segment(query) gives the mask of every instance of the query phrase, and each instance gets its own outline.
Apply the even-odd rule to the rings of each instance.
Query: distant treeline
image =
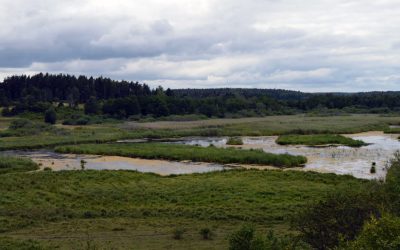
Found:
[[[85,103],[85,110],[87,114],[103,114],[120,118],[124,118],[135,115],[150,115],[157,116],[199,114],[218,117],[235,116],[246,116],[299,113],[317,110],[341,110],[345,112],[361,111],[366,112],[387,112],[400,110],[400,92],[333,93],[306,93],[295,91],[272,89],[231,89],[227,88],[213,89],[187,89],[165,90],[161,87],[151,89],[148,85],[137,82],[117,81],[102,77],[97,78],[82,76],[77,77],[63,74],[54,75],[41,73],[33,76],[10,76],[0,83],[0,105],[7,108],[2,111],[6,115],[14,115],[24,112],[44,112],[51,103],[63,103],[73,108]]]

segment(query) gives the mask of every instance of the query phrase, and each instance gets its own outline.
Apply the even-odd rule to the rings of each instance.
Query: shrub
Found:
[[[56,123],[56,114],[55,110],[53,106],[50,107],[50,108],[46,110],[45,114],[45,118],[44,119],[45,123],[54,124]]]
[[[88,101],[85,103],[84,108],[84,113],[88,115],[89,114],[98,114],[100,112],[101,108],[98,102],[95,97],[90,97]]]
[[[391,162],[390,167],[387,172],[386,181],[384,186],[385,190],[385,194],[387,195],[388,205],[390,209],[395,215],[400,216],[400,152],[396,152]]]
[[[235,137],[230,137],[227,142],[226,144],[229,145],[243,145],[243,140],[241,138]]]
[[[353,240],[361,230],[366,220],[373,216],[379,217],[380,213],[380,205],[382,202],[379,197],[383,197],[378,193],[380,190],[374,186],[361,191],[349,189],[337,191],[328,195],[327,198],[314,204],[307,206],[303,211],[299,212],[293,222],[294,228],[298,230],[302,239],[316,249],[328,249],[336,247],[342,238],[346,241]]]
[[[374,249],[395,250],[400,249],[400,218],[390,215],[384,215],[382,218],[378,219],[374,217],[367,223],[364,226],[361,232],[353,242],[349,243],[345,249],[353,250],[364,249]]]
[[[371,166],[370,171],[371,174],[375,174],[376,172],[376,167],[375,166]]]
[[[244,226],[238,231],[232,234],[229,239],[229,249],[232,250],[258,250],[265,249],[264,243],[260,238],[256,238],[255,231],[254,227],[250,225],[245,225],[247,226]]]
[[[212,233],[211,229],[207,228],[203,228],[200,230],[200,234],[204,240],[208,240],[212,239]]]
[[[176,228],[173,232],[173,239],[178,240],[182,239],[183,235],[185,231],[184,229],[180,228]]]

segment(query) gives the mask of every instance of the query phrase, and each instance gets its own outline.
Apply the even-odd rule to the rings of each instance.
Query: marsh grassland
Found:
[[[234,170],[222,172],[165,177],[128,171],[76,171],[21,173],[0,175],[0,212],[1,237],[10,237],[14,239],[32,239],[49,248],[59,247],[63,249],[85,249],[87,242],[103,249],[112,246],[116,249],[226,249],[228,245],[227,236],[243,224],[252,223],[262,230],[274,229],[283,234],[289,232],[290,217],[305,204],[322,198],[328,192],[343,186],[350,186],[355,189],[364,187],[368,182],[347,176],[337,176],[333,174],[324,174],[283,171]],[[212,241],[202,240],[198,232],[205,227],[211,228],[216,234]],[[177,228],[182,228],[185,232],[181,241],[173,240],[173,231]]]
[[[297,236],[300,232],[291,227],[291,220],[296,213],[311,204],[324,200],[329,193],[344,189],[362,192],[380,183],[358,179],[351,176],[287,170],[233,170],[196,174],[161,176],[154,174],[115,170],[36,171],[38,166],[27,159],[0,157],[0,245],[10,249],[228,249],[229,237],[243,225],[253,224],[259,232],[265,234],[271,229],[279,236],[290,234]],[[86,126],[70,126],[58,124],[50,127],[27,122],[12,123],[14,119],[0,120],[1,133],[0,150],[44,148],[64,153],[111,155],[180,161],[191,161],[272,165],[282,167],[295,167],[305,163],[306,157],[265,153],[260,150],[247,150],[236,146],[232,148],[204,147],[155,142],[131,143],[115,143],[119,139],[153,139],[178,138],[190,136],[257,136],[280,135],[282,143],[311,145],[330,144],[340,144],[358,147],[361,142],[337,135],[342,134],[376,130],[394,132],[388,125],[400,125],[400,117],[373,115],[355,115],[324,117],[295,115],[256,118],[218,119],[172,122],[167,121],[110,123]],[[199,232],[212,231],[212,240],[205,240]],[[11,124],[18,125],[7,128]]]
[[[356,140],[341,135],[329,134],[321,134],[319,135],[281,135],[275,142],[281,145],[304,145],[309,146],[332,145],[341,145],[353,147],[361,147],[367,144],[360,140]]]

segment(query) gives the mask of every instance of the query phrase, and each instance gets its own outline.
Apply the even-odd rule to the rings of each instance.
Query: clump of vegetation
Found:
[[[357,190],[352,188],[348,188],[330,193],[324,200],[306,207],[298,214],[293,222],[294,228],[298,230],[302,239],[315,248],[320,249],[330,249],[336,247],[341,240],[348,241],[354,240],[357,235],[362,229],[364,222],[373,216],[379,217],[381,205],[383,201],[382,196],[378,193],[378,189],[372,183],[370,188],[365,187],[361,190]]]
[[[60,153],[92,154],[107,155],[114,155],[130,157],[135,157],[149,159],[161,159],[179,161],[190,160],[196,162],[206,162],[226,164],[234,163],[241,164],[272,165],[279,167],[291,167],[300,166],[306,163],[307,159],[302,156],[295,156],[287,154],[275,154],[263,152],[262,150],[244,150],[232,148],[227,148],[207,147],[207,148],[185,145],[158,143],[127,143],[123,144],[120,143],[116,144],[91,144],[68,146],[61,146],[54,149]]]
[[[55,110],[53,106],[50,106],[50,108],[46,110],[45,114],[44,115],[44,122],[47,123],[51,124],[55,124],[57,119],[57,115]]]
[[[341,135],[325,134],[319,134],[315,135],[281,135],[275,142],[281,145],[305,145],[309,146],[332,145],[343,145],[353,147],[359,147],[363,146],[367,144],[360,140],[356,140]]]
[[[400,249],[400,218],[386,213],[383,217],[379,218],[374,217],[364,225],[362,230],[355,240],[347,245],[344,249],[348,250],[371,249],[380,249],[395,250]]]
[[[60,135],[69,135],[68,131],[58,128],[49,125],[45,123],[32,121],[27,119],[16,119],[11,122],[9,127],[7,130],[3,131],[0,132],[0,137],[16,137],[29,136],[41,134],[45,133],[49,134]]]
[[[184,232],[185,234],[185,230],[182,228],[177,228],[173,230],[173,239],[178,240],[182,239],[183,237]]]
[[[387,172],[386,179],[384,187],[385,193],[389,202],[388,203],[391,212],[398,216],[400,216],[400,165],[400,153],[399,151],[395,153],[394,157],[391,161],[390,167]]]
[[[227,143],[225,144],[230,145],[243,145],[243,140],[239,137],[230,137],[227,141]]]
[[[66,117],[66,119],[61,123],[64,125],[83,125],[100,124],[108,122],[108,123],[115,122],[115,120],[110,118],[106,118],[102,116],[94,115],[86,115],[77,113],[75,114],[70,114],[72,115]]]
[[[255,230],[253,226],[247,225],[245,226],[244,226],[238,231],[234,233],[230,236],[229,243],[229,250],[244,250],[259,249],[263,249],[263,242],[261,238],[257,238],[255,234]]]
[[[250,225],[245,225],[240,229],[232,234],[229,239],[229,250],[274,250],[289,249],[298,250],[310,249],[310,246],[303,242],[300,242],[290,235],[283,237],[279,238],[275,236],[273,231],[269,231],[267,235],[263,237],[257,234],[254,226]]]
[[[0,174],[10,173],[15,172],[20,172],[33,171],[38,169],[39,168],[37,164],[31,160],[26,158],[20,158],[8,156],[0,156]]]
[[[85,170],[85,166],[87,162],[86,161],[82,159],[80,162],[81,170]]]
[[[209,228],[202,228],[199,233],[200,233],[201,236],[203,240],[211,240],[213,236],[213,233],[211,229]]]
[[[370,172],[371,174],[375,174],[376,172],[376,162],[373,162],[371,168],[370,167]]]

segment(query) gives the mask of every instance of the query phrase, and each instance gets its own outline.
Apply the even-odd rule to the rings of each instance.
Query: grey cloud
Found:
[[[40,71],[63,72],[74,74],[102,75],[120,79],[149,81],[174,87],[234,86],[247,87],[277,87],[315,91],[319,89],[324,90],[377,90],[390,87],[396,89],[398,82],[397,73],[400,66],[400,45],[396,23],[400,22],[400,17],[396,14],[400,9],[400,4],[395,0],[378,1],[370,3],[360,0],[312,0],[307,2],[296,0],[245,1],[241,0],[194,0],[190,2],[182,0],[174,0],[162,2],[153,0],[121,1],[114,4],[107,0],[67,1],[53,1],[3,0],[0,10],[4,15],[0,16],[0,69],[1,75],[23,72],[32,73]]]

